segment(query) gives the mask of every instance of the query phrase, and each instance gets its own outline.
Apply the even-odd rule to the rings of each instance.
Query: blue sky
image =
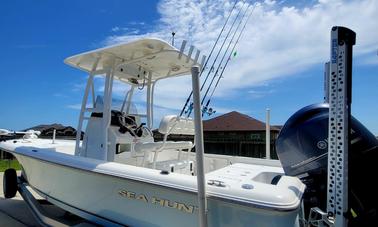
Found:
[[[146,36],[153,36],[169,40],[171,30],[177,31],[177,44],[184,38],[204,52],[208,53],[234,1],[211,0],[207,1],[174,0],[154,1],[83,1],[3,1],[0,10],[1,46],[0,65],[2,69],[0,88],[0,128],[15,129],[22,129],[39,124],[60,123],[76,127],[78,116],[86,75],[64,64],[63,60],[68,56],[112,44]],[[378,22],[375,18],[378,13],[378,2],[370,0],[354,1],[329,1],[264,1],[258,3],[237,49],[238,55],[231,62],[213,99],[212,106],[220,114],[235,110],[264,121],[265,108],[271,108],[271,120],[273,124],[283,124],[295,111],[307,105],[323,101],[323,63],[329,59],[329,32],[332,25],[341,25],[349,27],[357,32],[353,70],[353,100],[352,111],[355,117],[367,126],[374,134],[378,135],[378,54]],[[189,77],[173,79],[157,85],[157,119],[165,114],[177,114],[181,108],[190,89]],[[115,91],[119,97],[123,91],[121,86]]]

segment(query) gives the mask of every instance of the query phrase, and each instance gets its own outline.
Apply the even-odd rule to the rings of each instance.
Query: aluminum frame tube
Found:
[[[204,167],[204,156],[203,131],[202,118],[200,100],[200,84],[199,77],[200,71],[199,66],[193,66],[191,70],[192,76],[193,99],[194,111],[195,135],[196,160],[197,172],[198,201],[199,207],[199,227],[207,227],[207,210],[206,189]]]

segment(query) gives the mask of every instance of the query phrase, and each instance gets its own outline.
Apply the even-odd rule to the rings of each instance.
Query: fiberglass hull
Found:
[[[68,206],[85,211],[91,215],[100,217],[121,224],[133,226],[197,226],[198,219],[197,200],[196,193],[117,177],[104,174],[100,174],[52,163],[21,155],[16,155],[24,169],[29,184],[54,204],[54,199]],[[231,203],[210,198],[208,200],[208,214],[209,226],[298,226],[297,210],[289,211],[281,211],[265,210]]]

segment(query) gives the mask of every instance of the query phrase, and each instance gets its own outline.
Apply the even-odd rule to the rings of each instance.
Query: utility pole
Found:
[[[270,110],[268,107],[266,110],[266,159],[270,159]]]

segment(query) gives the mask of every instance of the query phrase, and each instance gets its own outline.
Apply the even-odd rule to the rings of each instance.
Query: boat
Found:
[[[23,166],[22,174],[24,181],[48,201],[87,219],[103,225],[154,226],[197,226],[198,215],[199,211],[197,197],[196,159],[193,150],[194,144],[189,141],[169,141],[167,136],[172,134],[195,135],[194,119],[171,115],[163,117],[157,130],[164,135],[164,141],[155,142],[151,132],[153,119],[154,88],[157,82],[164,83],[165,79],[177,76],[189,75],[192,67],[200,64],[197,59],[191,57],[162,40],[150,38],[145,38],[133,42],[107,47],[66,58],[65,63],[89,74],[82,105],[76,140],[42,139],[36,137],[1,142],[1,149],[11,152]],[[204,154],[208,210],[208,226],[299,226],[300,203],[305,186],[298,178],[285,175],[279,161],[208,154]],[[115,81],[128,84],[131,90],[127,91],[121,106],[112,108],[112,86]],[[134,90],[144,86],[147,90],[145,114],[138,113],[132,103]],[[88,108],[88,96],[94,93],[93,82],[95,76],[104,78],[104,96],[91,97],[95,100]],[[81,128],[86,122],[86,127],[83,140],[80,140]]]
[[[18,189],[22,193],[26,184],[51,203],[97,224],[107,226],[290,226],[298,226],[328,223],[333,226],[345,226],[345,216],[332,206],[326,208],[324,204],[334,204],[333,200],[316,201],[326,195],[333,199],[332,190],[326,191],[334,184],[327,185],[327,157],[327,144],[323,140],[328,138],[328,110],[334,104],[307,107],[293,115],[285,125],[277,142],[277,150],[280,160],[265,159],[209,154],[203,154],[201,111],[199,107],[198,73],[203,63],[199,59],[199,52],[192,57],[193,49],[187,53],[162,40],[153,38],[144,38],[139,40],[86,52],[65,59],[65,63],[89,74],[80,111],[76,140],[41,139],[31,131],[24,138],[8,140],[0,143],[0,148],[13,154],[22,166],[22,175],[17,182],[14,169],[5,174],[5,197],[12,198]],[[192,74],[195,119],[174,115],[163,116],[157,130],[164,135],[163,141],[155,141],[152,134],[154,110],[154,92],[157,82],[164,83],[167,78]],[[116,106],[112,96],[112,88],[115,81],[129,85],[123,101]],[[354,131],[363,138],[362,143],[371,150],[378,142],[370,140],[370,133],[361,124],[353,123]],[[145,90],[146,113],[139,113],[133,103],[133,96],[137,88]],[[105,78],[103,96],[95,96],[94,77]],[[195,136],[195,144],[190,141],[170,141],[168,136],[174,134]],[[328,166],[330,173],[347,159],[342,160]],[[339,199],[337,209],[349,209],[344,200]],[[351,39],[353,33],[343,28],[337,28],[337,34],[344,32]],[[345,195],[345,188],[338,188],[337,198]],[[335,132],[332,136],[341,141],[341,137]],[[348,175],[336,178],[339,181]],[[85,134],[81,140],[82,130]]]

